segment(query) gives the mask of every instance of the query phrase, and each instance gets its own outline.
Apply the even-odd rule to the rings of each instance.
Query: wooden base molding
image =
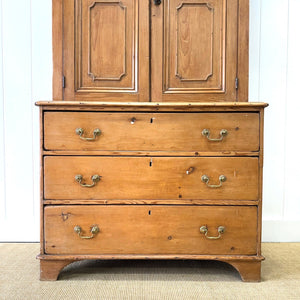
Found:
[[[259,282],[261,279],[261,262],[265,258],[262,256],[229,256],[197,255],[176,255],[178,256],[170,255],[75,255],[40,255],[36,258],[40,259],[40,280],[45,281],[56,281],[62,269],[73,262],[83,260],[100,260],[134,259],[147,260],[145,259],[154,260],[215,260],[227,263],[234,267],[239,273],[243,282]]]
[[[58,278],[58,276],[62,269],[69,264],[75,261],[71,260],[41,260],[40,263],[40,280],[45,281],[56,281]]]
[[[228,261],[224,260],[223,262],[227,263],[231,265],[238,271],[240,275],[242,280],[245,282],[260,282],[261,280],[261,261]]]

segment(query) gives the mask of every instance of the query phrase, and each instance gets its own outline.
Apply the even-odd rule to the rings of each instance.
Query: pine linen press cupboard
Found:
[[[262,179],[263,157],[263,124],[265,103],[248,103],[248,38],[249,0],[74,0],[53,0],[53,101],[37,102],[40,107],[41,161],[41,231],[40,280],[56,280],[62,268],[72,262],[85,259],[182,259],[219,260],[230,264],[237,269],[244,281],[260,281],[261,260]]]

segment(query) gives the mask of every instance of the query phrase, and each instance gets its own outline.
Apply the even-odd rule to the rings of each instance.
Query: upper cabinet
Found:
[[[248,0],[124,0],[120,1],[106,0],[53,0],[54,75],[53,80],[53,100],[87,100],[106,101],[163,102],[167,101],[178,102],[247,101],[248,97]]]

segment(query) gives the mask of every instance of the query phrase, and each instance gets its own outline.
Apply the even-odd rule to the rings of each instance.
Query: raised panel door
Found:
[[[162,5],[152,5],[152,12],[152,83],[152,101],[236,101],[237,53],[237,39],[238,9],[237,0],[165,0]]]
[[[63,53],[64,59],[63,72],[65,77],[64,100],[84,100],[135,101],[149,101],[149,40],[147,33],[149,29],[148,6],[147,1],[129,0],[118,1],[98,0],[65,0],[64,5],[63,27],[64,41]]]
[[[248,101],[248,15],[249,8],[248,1],[230,0],[163,0],[160,5],[155,5],[153,0],[53,0],[53,39],[54,59],[53,96],[54,100],[88,100],[117,102],[122,101],[183,102]]]

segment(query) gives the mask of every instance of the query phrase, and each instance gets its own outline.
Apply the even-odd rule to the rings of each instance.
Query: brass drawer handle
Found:
[[[206,235],[204,236],[208,239],[214,240],[219,239],[220,239],[222,234],[225,232],[225,228],[224,226],[220,226],[218,227],[218,231],[219,235],[217,237],[209,236],[208,235],[208,230],[207,226],[201,226],[200,229],[200,233],[202,233]]]
[[[210,178],[206,175],[204,175],[201,177],[201,181],[205,183],[206,183],[206,185],[210,188],[218,188],[222,187],[222,183],[226,181],[226,179],[227,179],[225,175],[220,175],[219,178],[219,182],[221,182],[217,185],[210,185],[209,182]]]
[[[82,187],[85,187],[90,188],[95,186],[97,182],[99,182],[101,178],[101,176],[97,175],[93,175],[91,178],[93,182],[92,184],[86,184],[82,183],[83,177],[82,175],[77,175],[76,174],[75,179]]]
[[[91,138],[83,137],[84,131],[85,130],[81,128],[77,128],[75,132],[76,132],[77,135],[79,135],[80,139],[87,141],[92,141],[96,140],[96,137],[100,135],[101,135],[101,130],[97,128],[93,131],[93,137]]]
[[[90,239],[94,238],[94,237],[99,231],[99,227],[97,226],[96,225],[91,227],[90,231],[92,235],[90,236],[84,236],[80,235],[82,234],[82,228],[78,225],[74,227],[75,234],[76,232],[80,238],[83,239]]]
[[[211,138],[210,137],[210,130],[208,129],[203,129],[202,134],[204,136],[210,141],[217,142],[222,141],[224,137],[228,135],[228,131],[226,129],[222,129],[220,132],[220,138],[215,138],[217,139]]]

